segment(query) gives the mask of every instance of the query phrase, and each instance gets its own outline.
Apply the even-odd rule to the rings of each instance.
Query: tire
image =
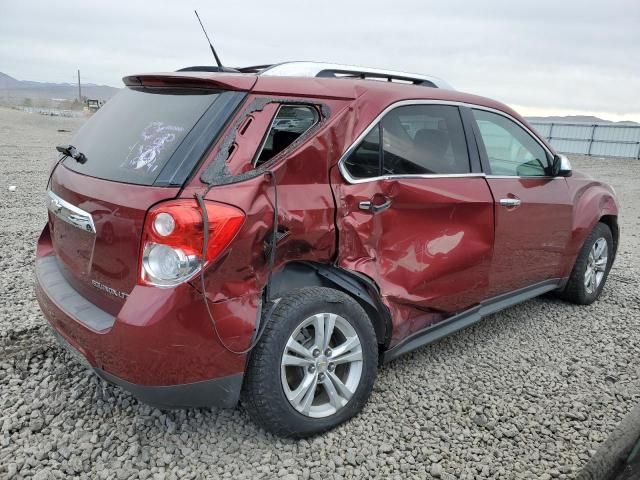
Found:
[[[328,288],[314,287],[295,290],[281,298],[274,310],[261,339],[250,355],[243,388],[242,403],[253,420],[268,431],[284,437],[303,438],[329,430],[351,418],[361,411],[370,396],[377,371],[378,345],[373,325],[362,307],[347,294]],[[325,326],[317,329],[323,335],[335,323],[324,353],[318,347],[325,340],[316,336],[316,326]],[[305,385],[310,385],[305,394]]]
[[[599,296],[602,291],[612,264],[615,253],[612,234],[610,228],[603,223],[597,223],[585,240],[583,245],[578,255],[573,269],[565,289],[560,293],[561,298],[574,303],[582,305],[587,305],[593,303]],[[587,284],[587,277],[595,278],[588,273],[593,270],[594,265],[592,251],[597,241],[600,245],[603,240],[606,245],[606,261],[600,266],[604,270],[597,269],[597,274],[601,273],[595,284],[591,283]]]

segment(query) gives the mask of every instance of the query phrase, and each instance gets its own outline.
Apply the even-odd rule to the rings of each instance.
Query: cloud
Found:
[[[99,3],[78,0],[13,2],[5,1],[0,4],[0,70],[21,79],[74,82],[75,69],[80,68],[87,82],[121,85],[120,77],[135,72],[172,70],[188,65],[211,64],[212,59],[191,8],[197,8],[224,62],[232,66],[269,63],[290,60],[325,60],[431,74],[444,78],[459,89],[539,111],[599,112],[618,118],[640,118],[640,35],[636,34],[640,18],[640,3],[636,0],[611,0],[607,2],[587,2],[578,0],[521,2],[499,0],[434,2],[430,0],[397,2],[326,0],[322,2],[283,1],[251,2],[151,2],[114,0]]]

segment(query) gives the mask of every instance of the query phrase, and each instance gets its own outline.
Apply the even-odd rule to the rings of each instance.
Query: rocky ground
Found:
[[[254,427],[243,410],[216,410],[160,411],[141,404],[128,394],[99,380],[58,347],[40,312],[33,293],[34,244],[45,221],[44,190],[55,145],[65,142],[82,119],[54,118],[0,108],[0,478],[204,478],[418,478],[467,479],[572,478],[619,421],[640,399],[640,236],[640,162],[620,159],[572,158],[574,166],[614,184],[624,208],[621,215],[622,237],[618,258],[600,301],[588,307],[577,307],[546,296],[496,314],[477,325],[390,364],[380,371],[373,396],[361,416],[321,437],[295,442],[274,437]]]

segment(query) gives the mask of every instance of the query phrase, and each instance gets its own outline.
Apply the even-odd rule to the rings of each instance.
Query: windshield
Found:
[[[64,162],[65,166],[79,173],[107,180],[144,185],[152,185],[194,126],[209,109],[216,110],[216,103],[226,104],[226,101],[216,102],[226,95],[218,91],[189,89],[137,89],[125,88],[108,101],[77,133],[71,141],[72,145],[86,156],[86,163],[80,163],[68,156]],[[213,140],[217,132],[209,132],[209,140]],[[184,165],[182,158],[178,165]]]

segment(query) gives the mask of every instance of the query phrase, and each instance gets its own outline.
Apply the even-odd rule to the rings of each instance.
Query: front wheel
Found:
[[[610,228],[603,223],[598,223],[587,237],[578,256],[565,290],[561,293],[561,297],[576,304],[588,305],[594,302],[599,296],[603,288],[613,262],[614,252],[613,238]]]
[[[328,288],[304,288],[292,292],[279,301],[259,343],[251,354],[244,386],[243,403],[253,419],[267,430],[283,436],[306,437],[332,428],[354,416],[362,409],[371,392],[377,369],[377,342],[374,329],[366,313],[356,301],[344,293]]]

